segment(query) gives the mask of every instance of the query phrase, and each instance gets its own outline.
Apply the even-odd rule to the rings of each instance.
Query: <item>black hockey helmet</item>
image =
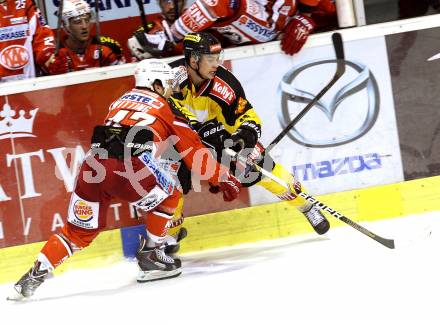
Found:
[[[189,65],[189,62],[191,55],[195,56],[199,59],[202,54],[218,54],[222,53],[222,49],[220,41],[215,37],[211,34],[207,32],[199,32],[195,33],[190,33],[186,35],[183,41],[183,44],[185,60]]]

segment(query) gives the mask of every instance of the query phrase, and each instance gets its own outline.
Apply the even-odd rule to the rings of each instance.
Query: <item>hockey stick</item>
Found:
[[[147,21],[143,4],[142,0],[136,0],[136,2],[139,8],[140,15],[142,26],[144,29],[144,33],[146,33],[148,32]]]
[[[175,11],[174,9],[175,15],[175,17],[176,21],[179,17],[179,13],[178,2],[180,0],[173,0],[173,1],[175,8],[174,7]]]
[[[96,25],[96,37],[98,41],[98,48],[99,62],[99,66],[102,67],[102,55],[101,36],[100,24],[99,11],[99,1],[95,1],[95,7]]]
[[[296,193],[297,194],[321,210],[323,210],[329,213],[336,218],[347,224],[365,235],[369,237],[388,248],[393,249],[395,248],[394,240],[390,239],[387,239],[377,235],[353,221],[342,214],[336,211],[325,204],[319,201],[315,198],[303,192]],[[227,148],[223,150],[233,158],[238,159],[242,164],[249,165],[262,174],[288,190],[290,189],[289,185],[283,180],[266,170],[254,163],[248,160],[244,157],[239,155],[231,149]]]
[[[54,54],[57,56],[59,52],[61,40],[61,31],[62,15],[64,4],[64,0],[60,0],[59,6],[58,9],[57,31],[56,38],[56,45]]]
[[[340,78],[345,72],[345,60],[344,51],[342,37],[340,33],[332,33],[332,40],[336,56],[337,62],[336,72],[331,80],[313,99],[310,103],[306,105],[298,115],[294,118],[266,148],[266,154],[287,134],[324,95]]]

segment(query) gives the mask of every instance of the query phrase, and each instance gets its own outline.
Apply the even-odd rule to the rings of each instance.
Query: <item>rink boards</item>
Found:
[[[258,241],[298,235],[308,233],[313,231],[303,216],[285,203],[277,203],[203,215],[187,218],[185,222],[189,235],[181,244],[181,253],[191,252]],[[439,194],[440,190],[440,176],[375,187],[320,196],[319,199],[356,222],[371,221],[439,210],[440,206]],[[124,256],[124,246],[132,245],[131,239],[123,242],[120,229],[102,232],[88,248],[72,257],[57,269],[56,274],[70,269],[104,266],[121,260]],[[0,283],[14,281],[31,266],[43,244],[41,242],[32,244],[0,249]],[[332,227],[345,225],[328,215]]]
[[[289,134],[272,152],[276,160],[296,175],[309,191],[322,201],[357,222],[368,221],[438,210],[440,162],[440,119],[436,95],[440,66],[439,61],[426,61],[438,53],[437,42],[440,21],[436,16],[342,30],[349,68],[341,83],[332,89],[320,107],[304,118],[296,133]],[[116,95],[131,87],[134,63],[97,70],[89,70],[63,75],[3,84],[0,88],[0,108],[16,114],[15,118],[28,125],[12,137],[0,119],[0,150],[2,154],[0,180],[0,243],[4,248],[0,249],[0,282],[13,281],[32,264],[45,239],[62,227],[66,217],[65,212],[75,179],[75,169],[87,150],[92,126],[100,122],[108,105]],[[333,57],[329,33],[312,35],[301,53],[292,58],[280,53],[279,42],[233,48],[225,51],[230,67],[243,83],[249,98],[264,121],[263,141],[268,144],[282,128],[286,114],[292,113],[298,103],[285,102],[286,91],[316,92],[333,72],[327,61]],[[220,198],[207,193],[206,188],[200,193],[190,193],[187,199],[186,224],[190,236],[182,243],[182,253],[307,233],[312,231],[304,217],[285,203],[273,203],[274,197],[258,191],[258,186],[242,193],[240,199],[226,205]],[[70,268],[105,265],[133,254],[141,226],[125,203],[114,202],[109,210],[107,229],[114,229],[103,232],[89,248],[79,253],[59,268],[58,273]],[[335,120],[328,119],[321,110],[340,100]],[[364,77],[362,91],[353,94],[343,91],[360,81]],[[354,134],[351,140],[343,144],[333,142],[335,134],[343,139],[346,134]],[[292,82],[280,93],[279,85],[286,80]],[[368,120],[356,120],[361,115],[374,118]],[[341,223],[329,217],[333,227]],[[300,73],[300,82],[295,85],[295,76]],[[350,107],[356,107],[356,112],[351,116]],[[318,81],[314,69],[320,69]],[[313,146],[302,146],[303,140]],[[378,51],[364,51],[371,47]],[[209,206],[209,210],[199,211]]]

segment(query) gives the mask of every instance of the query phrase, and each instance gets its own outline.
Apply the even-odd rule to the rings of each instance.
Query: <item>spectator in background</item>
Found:
[[[185,0],[157,0],[162,12],[149,16],[146,25],[147,32],[145,34],[145,28],[142,26],[136,30],[132,37],[128,41],[128,45],[133,57],[133,61],[145,59],[153,57],[165,57],[179,55],[183,53],[182,42],[174,44],[168,40],[172,38],[170,27],[182,13],[185,5]]]
[[[148,39],[149,43],[142,48],[143,52],[147,52],[152,56],[165,56],[164,53],[169,52],[173,44],[181,41],[187,33],[208,30],[219,38],[224,46],[262,43],[281,39],[281,47],[286,54],[292,55],[298,52],[304,45],[309,35],[317,29],[336,21],[336,9],[332,0],[301,0],[297,1],[291,0],[265,1],[251,0],[234,1],[226,0],[196,0],[171,26],[171,33],[163,33],[155,39]]]
[[[63,27],[65,34],[61,41],[59,56],[66,58],[68,64],[65,66],[65,70],[61,73],[65,72],[82,70],[90,68],[114,65],[125,63],[125,59],[122,54],[122,49],[119,43],[109,37],[97,35],[91,37],[91,26],[92,16],[89,4],[83,0],[64,0],[62,19]]]
[[[54,56],[55,49],[54,36],[50,28],[46,23],[39,10],[36,6],[33,0],[0,0],[0,82],[25,79],[36,76],[36,65],[46,73],[51,74],[57,72],[60,66],[65,66],[67,62],[64,58]]]

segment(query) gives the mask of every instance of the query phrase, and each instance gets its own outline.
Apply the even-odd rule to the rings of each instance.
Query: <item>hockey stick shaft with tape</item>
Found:
[[[371,238],[377,242],[391,249],[395,248],[394,240],[381,237],[372,232],[348,218],[339,212],[331,208],[310,195],[303,192],[296,193],[297,194],[318,208],[325,211],[329,213],[334,217],[340,220],[363,234]],[[265,176],[282,186],[288,190],[290,189],[289,185],[283,180],[266,170],[254,163],[248,160],[244,157],[239,155],[231,149],[227,148],[223,150],[230,156],[236,159],[243,164],[252,166],[256,170],[260,172]]]
[[[56,37],[55,56],[57,56],[58,55],[61,44],[61,38],[62,18],[62,14],[64,6],[64,0],[60,0],[58,9],[57,14],[57,26]]]
[[[336,72],[330,82],[313,98],[311,102],[306,105],[301,111],[278,135],[266,148],[266,153],[268,153],[274,146],[278,144],[281,140],[307,113],[327,92],[340,78],[345,72],[345,58],[342,37],[340,33],[332,33],[332,40],[336,56],[337,62]]]

